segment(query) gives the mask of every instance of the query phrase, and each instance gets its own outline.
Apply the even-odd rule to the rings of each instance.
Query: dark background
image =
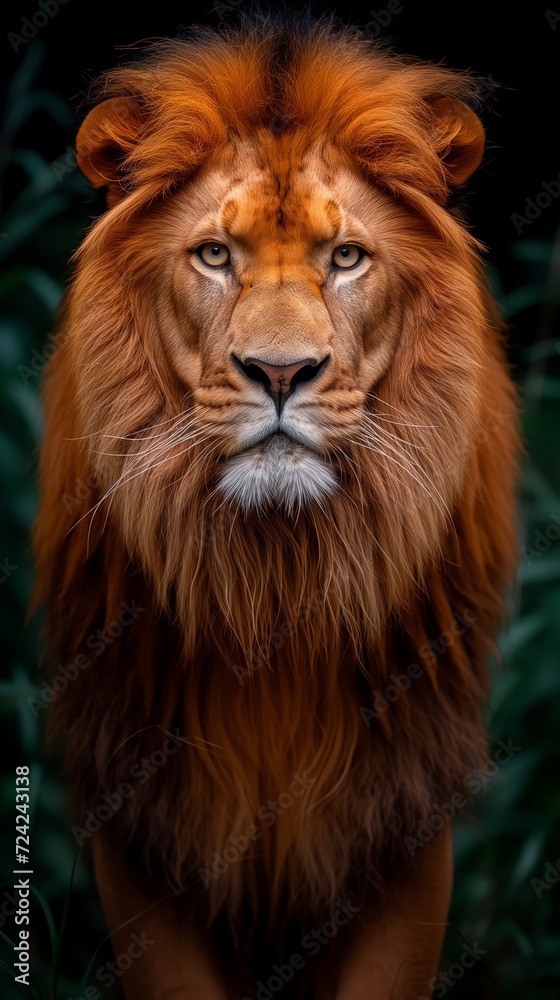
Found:
[[[558,765],[560,746],[560,535],[554,516],[560,517],[560,333],[558,329],[560,246],[558,235],[560,197],[551,195],[549,207],[529,209],[532,221],[520,220],[547,182],[560,196],[559,90],[560,6],[451,2],[441,7],[415,0],[403,0],[391,19],[385,0],[372,4],[311,4],[313,13],[330,12],[372,34],[377,30],[373,14],[380,15],[379,37],[397,50],[472,71],[500,86],[484,88],[482,115],[489,139],[484,164],[473,180],[466,210],[471,227],[486,246],[489,277],[509,326],[509,355],[520,390],[527,457],[520,500],[519,589],[500,643],[503,663],[494,666],[495,684],[487,721],[491,745],[510,739],[523,749],[488,783],[456,830],[456,884],[442,968],[449,979],[440,982],[436,996],[553,1000],[560,995],[560,872]],[[79,983],[106,932],[91,881],[88,855],[79,858],[65,919],[65,900],[75,853],[60,766],[42,753],[43,711],[35,718],[27,701],[36,689],[40,645],[37,622],[23,624],[33,575],[27,540],[36,507],[35,462],[41,436],[40,373],[53,347],[54,316],[70,271],[67,264],[86,226],[102,207],[74,166],[73,149],[91,78],[131,53],[115,50],[155,36],[173,35],[195,20],[182,5],[66,2],[25,45],[8,38],[41,8],[31,0],[10,4],[0,35],[4,120],[0,153],[0,461],[2,520],[0,528],[1,729],[5,772],[0,784],[1,817],[0,848],[7,878],[13,865],[14,765],[31,764],[33,785],[33,880],[34,990],[26,996],[80,997]],[[196,9],[196,22],[215,26],[231,17],[209,4]],[[5,886],[0,897],[0,934],[13,937],[14,926]],[[469,973],[459,964],[466,942],[486,953]],[[0,970],[0,996],[16,996],[7,971]],[[92,975],[111,956],[105,944],[93,960]],[[11,945],[0,940],[0,957],[11,966]],[[100,986],[102,997],[118,995]]]

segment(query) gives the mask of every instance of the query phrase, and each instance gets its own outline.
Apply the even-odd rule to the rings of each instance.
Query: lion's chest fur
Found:
[[[359,816],[373,792],[370,775],[364,775],[364,761],[371,741],[360,716],[354,668],[350,664],[330,662],[328,655],[311,670],[306,662],[295,663],[285,648],[279,647],[268,664],[262,664],[249,675],[234,673],[222,663],[208,664],[203,697],[198,700],[187,682],[185,693],[185,726],[190,739],[203,749],[187,748],[192,815],[199,814],[187,837],[192,838],[199,861],[199,875],[216,903],[225,903],[227,896],[264,895],[269,898],[286,893],[293,898],[305,891],[323,898],[330,895],[330,882],[340,882],[352,854],[363,818]]]
[[[375,773],[384,769],[378,749],[361,716],[357,667],[327,654],[311,666],[292,659],[287,642],[264,664],[249,675],[237,674],[211,655],[184,672],[179,706],[170,717],[160,704],[161,729],[147,731],[146,755],[164,742],[164,730],[175,735],[179,747],[139,792],[136,809],[122,816],[123,823],[142,827],[144,847],[157,871],[176,886],[196,885],[210,916],[248,906],[255,919],[274,919],[296,900],[298,913],[324,915],[346,886],[353,866],[365,861],[372,849],[382,849],[386,796]]]

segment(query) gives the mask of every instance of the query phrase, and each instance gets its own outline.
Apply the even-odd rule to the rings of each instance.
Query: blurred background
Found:
[[[489,139],[484,165],[474,179],[466,206],[468,222],[485,245],[488,274],[509,329],[509,355],[520,391],[526,451],[520,507],[518,590],[511,608],[511,623],[500,639],[502,661],[493,665],[494,683],[487,719],[492,750],[501,739],[521,748],[472,801],[472,809],[456,829],[456,878],[449,929],[435,996],[546,1000],[560,997],[560,562],[560,332],[558,324],[560,296],[560,150],[557,137],[560,52],[560,7],[458,2],[441,7],[418,0],[383,0],[368,6],[351,2],[311,6],[316,15],[327,10],[398,50],[476,72],[487,79],[481,111]],[[1,768],[0,996],[63,999],[96,996],[85,991],[88,982],[97,982],[97,996],[118,997],[118,990],[99,985],[94,974],[111,956],[86,852],[72,873],[75,853],[61,764],[43,754],[44,711],[34,716],[26,700],[37,691],[40,621],[24,624],[33,574],[28,537],[37,502],[35,474],[42,429],[39,395],[42,372],[55,347],[56,313],[71,272],[68,260],[102,205],[75,166],[74,143],[90,79],[127,55],[118,49],[152,36],[175,35],[182,24],[226,22],[247,0],[200,5],[194,18],[178,4],[80,4],[78,0],[29,0],[11,3],[2,15],[3,121],[0,151],[0,489]],[[32,987],[19,989],[10,978],[14,929],[12,878],[14,834],[14,767],[30,764],[32,785]],[[478,956],[470,970],[460,961],[468,947]]]

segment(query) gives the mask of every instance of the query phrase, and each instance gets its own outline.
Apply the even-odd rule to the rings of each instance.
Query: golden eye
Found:
[[[335,248],[332,257],[332,262],[335,267],[342,269],[350,269],[358,265],[362,260],[364,256],[364,250],[359,246],[352,244],[344,244]]]
[[[223,244],[216,242],[206,242],[196,249],[196,253],[200,260],[206,265],[210,267],[221,267],[229,263],[230,259],[229,249]]]

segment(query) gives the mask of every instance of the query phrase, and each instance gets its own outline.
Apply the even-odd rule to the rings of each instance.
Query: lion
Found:
[[[64,744],[79,844],[91,843],[96,879],[117,955],[127,952],[132,930],[143,945],[122,978],[126,998],[200,1000],[289,996],[329,1000],[409,1000],[429,995],[438,964],[452,886],[451,821],[466,774],[488,755],[482,715],[489,691],[488,666],[516,561],[515,506],[519,445],[516,393],[506,359],[502,324],[485,280],[479,245],[454,201],[483,159],[485,140],[471,75],[391,53],[327,18],[315,22],[287,15],[240,19],[240,25],[154,42],[141,57],[106,74],[77,136],[77,164],[108,204],[83,241],[63,307],[61,345],[48,366],[45,388],[46,431],[40,471],[41,502],[34,533],[38,600],[47,606],[46,641],[51,657],[77,665],[50,711],[50,737]]]

